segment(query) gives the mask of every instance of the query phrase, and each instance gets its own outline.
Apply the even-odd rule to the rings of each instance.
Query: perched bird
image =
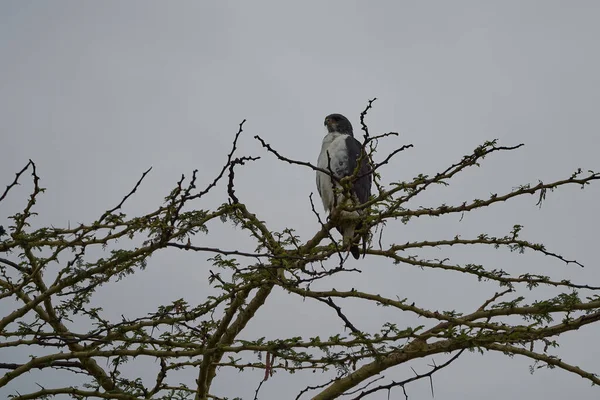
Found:
[[[324,124],[327,130],[318,159],[317,166],[323,170],[330,171],[338,179],[353,175],[361,152],[361,144],[354,138],[352,125],[348,119],[340,114],[331,114],[325,118]],[[343,192],[334,193],[334,188],[339,189],[340,185],[332,179],[331,175],[317,170],[316,177],[316,184],[325,209],[329,214],[337,206],[344,202]],[[358,179],[352,183],[351,193],[354,200],[359,204],[365,203],[370,197],[372,179],[367,155],[362,158],[360,167],[357,175]],[[359,258],[359,249],[357,244],[361,238],[355,238],[355,230],[361,229],[363,223],[354,221],[346,221],[335,228],[343,235],[344,243],[349,245],[349,249],[355,259]],[[360,212],[346,213],[346,216],[359,216]],[[363,258],[366,245],[366,234],[363,238]]]

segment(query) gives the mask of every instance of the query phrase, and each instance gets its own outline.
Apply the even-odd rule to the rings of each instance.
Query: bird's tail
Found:
[[[364,258],[366,254],[367,243],[369,239],[369,232],[367,231],[365,231],[361,236],[362,243],[363,257]],[[363,227],[362,221],[358,227],[359,232]]]
[[[353,257],[358,260],[360,256],[360,253],[358,245],[354,244],[350,247],[350,251]],[[364,254],[363,252],[363,256],[364,258]]]
[[[344,229],[339,229],[342,234],[345,248],[349,250],[355,259],[359,259],[360,253],[358,245],[360,240],[355,234],[355,225],[349,224],[342,228]]]
[[[369,231],[362,232],[364,225],[362,220],[355,225],[352,223],[347,223],[337,227],[338,231],[342,234],[345,246],[350,252],[354,258],[358,260],[360,257],[360,245],[362,239],[362,248],[363,258],[365,257],[367,244],[369,237]],[[360,214],[355,211],[353,216],[359,216]]]
[[[351,240],[350,251],[353,257],[358,260],[360,257],[360,251],[359,246],[362,239],[362,248],[363,258],[365,257],[366,251],[366,247],[368,239],[368,233],[363,233],[359,235],[356,235],[356,231],[360,231],[363,227],[362,221],[356,227],[356,229],[352,228],[347,230],[345,236]]]
[[[362,252],[363,258],[365,257],[367,244],[369,237],[369,233],[367,232],[363,232],[356,239],[357,245],[353,246],[356,248],[355,253],[353,250],[353,255],[357,260],[359,257],[359,252],[358,245],[362,240]],[[357,226],[356,230],[360,232],[363,228],[363,224],[361,221]]]

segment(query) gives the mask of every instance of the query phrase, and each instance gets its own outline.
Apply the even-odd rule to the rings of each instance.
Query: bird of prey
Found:
[[[337,206],[344,203],[344,197],[342,192],[338,190],[342,187],[332,179],[331,174],[339,179],[353,175],[356,169],[362,146],[353,136],[353,129],[349,120],[341,114],[331,114],[326,117],[324,122],[327,132],[322,142],[322,147],[318,159],[317,166],[321,169],[330,171],[331,175],[317,170],[316,175],[316,184],[325,209],[329,214]],[[367,155],[362,158],[357,175],[358,179],[353,182],[351,193],[354,201],[359,204],[365,203],[370,197],[372,177]],[[351,253],[355,259],[359,258],[359,249],[357,244],[361,238],[355,238],[355,230],[361,229],[363,223],[354,221],[346,221],[335,227],[343,235],[344,243],[348,245]],[[359,212],[345,213],[345,216],[360,216]],[[366,234],[363,238],[363,258],[366,245]]]

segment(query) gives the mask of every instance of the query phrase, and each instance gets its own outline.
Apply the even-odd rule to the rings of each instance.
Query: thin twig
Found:
[[[30,166],[34,165],[33,161],[30,159],[26,165],[26,166],[22,168],[19,172],[17,172],[14,180],[11,184],[7,185],[7,186],[4,192],[0,198],[0,203],[6,197],[8,193],[14,186],[19,185],[19,180],[21,176],[29,167]]]

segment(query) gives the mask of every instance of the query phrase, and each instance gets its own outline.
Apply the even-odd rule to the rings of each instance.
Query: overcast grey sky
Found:
[[[316,192],[313,171],[276,162],[251,138],[257,133],[290,158],[315,162],[320,149],[325,114],[344,113],[358,129],[358,116],[370,97],[379,97],[367,119],[373,132],[398,131],[401,137],[387,142],[390,149],[409,142],[416,146],[381,171],[385,182],[405,180],[422,173],[434,173],[459,159],[484,141],[498,137],[503,145],[527,144],[518,152],[496,155],[453,181],[452,186],[433,190],[422,199],[429,204],[456,203],[505,191],[524,183],[563,178],[579,167],[598,170],[600,82],[600,1],[309,1],[297,2],[265,1],[176,2],[140,1],[18,1],[0,1],[0,185],[8,184],[30,158],[36,161],[46,192],[37,205],[39,225],[89,221],[117,202],[150,165],[154,169],[126,210],[137,215],[157,208],[181,174],[200,169],[199,178],[207,183],[220,170],[240,120],[247,119],[240,152],[263,157],[238,173],[237,195],[274,230],[292,226],[304,240],[319,228],[309,209],[308,193]],[[537,199],[528,197],[465,217],[461,223],[456,216],[394,225],[387,230],[386,243],[487,233],[504,236],[516,222],[525,225],[523,236],[586,264],[585,270],[530,255],[518,256],[476,248],[443,252],[457,261],[485,261],[487,268],[504,268],[514,273],[547,273],[556,278],[600,285],[597,251],[599,189],[570,187],[551,194],[541,211],[535,205]],[[497,354],[467,355],[435,376],[436,399],[598,399],[599,390],[577,376],[553,369],[528,374],[529,360]],[[164,252],[152,258],[148,270],[98,292],[96,299],[109,315],[136,316],[180,297],[196,304],[206,296],[208,265],[205,255]],[[498,287],[479,283],[470,278],[400,266],[368,257],[355,263],[364,273],[339,279],[335,288],[362,287],[372,292],[407,298],[426,308],[472,311]],[[330,311],[279,292],[244,332],[244,337],[313,336],[339,332],[343,327]],[[600,374],[599,328],[588,328],[564,336],[558,354],[568,362]],[[324,382],[316,375],[278,374],[263,387],[263,399],[291,399],[303,386]],[[250,398],[262,374],[254,373],[220,376],[214,386],[214,394]],[[388,319],[400,325],[412,323],[404,315],[348,302],[351,314],[372,330]],[[211,236],[198,238],[201,244],[253,250],[253,243],[233,227],[215,225]],[[0,399],[11,393],[35,389],[34,381],[46,384],[63,377],[30,374],[9,388],[0,388]],[[21,207],[30,187],[23,185],[0,207],[0,223]],[[431,398],[427,381],[408,387],[413,399]],[[197,207],[214,207],[227,199],[222,187]],[[387,378],[400,380],[413,374],[408,365],[386,372]],[[142,365],[136,369],[149,378],[156,365]],[[27,358],[27,349],[11,355],[16,362]],[[431,359],[413,365],[422,373]],[[181,376],[191,384],[196,373]]]

